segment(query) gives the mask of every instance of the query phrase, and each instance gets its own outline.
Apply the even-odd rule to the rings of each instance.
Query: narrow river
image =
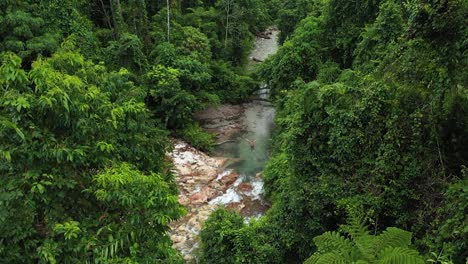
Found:
[[[271,139],[271,134],[274,126],[275,108],[268,102],[269,96],[269,90],[265,88],[258,91],[251,102],[243,104],[243,112],[239,121],[242,128],[242,133],[238,134],[229,141],[223,144],[218,145],[215,151],[215,155],[225,157],[233,158],[237,161],[227,168],[240,174],[240,176],[232,186],[228,189],[226,193],[209,202],[212,204],[226,204],[242,202],[246,207],[241,208],[240,213],[245,217],[258,217],[264,214],[269,206],[263,197],[263,181],[259,173],[262,172],[270,155]],[[251,52],[248,69],[253,70],[255,65],[263,61],[270,55],[275,53],[278,47],[277,40],[278,31],[274,29],[269,29],[265,32],[263,37],[257,37],[254,50]],[[252,190],[247,192],[238,186],[242,185]]]
[[[185,260],[189,263],[196,263],[194,252],[199,246],[199,239],[198,235],[204,222],[217,207],[223,206],[230,210],[238,211],[248,221],[252,216],[256,218],[264,214],[270,206],[263,196],[263,182],[261,173],[269,157],[271,142],[271,135],[274,124],[275,110],[268,101],[269,89],[260,89],[250,102],[239,105],[224,105],[207,109],[197,114],[197,118],[205,130],[216,135],[217,146],[212,154],[208,155],[192,147],[188,144],[180,140],[174,140],[174,149],[169,155],[175,167],[176,181],[179,192],[179,202],[187,208],[187,215],[172,224],[170,234],[175,248],[181,252]],[[255,65],[263,61],[277,50],[277,29],[270,28],[256,39],[256,45],[250,56],[250,61],[247,67],[252,71]]]
[[[210,201],[211,204],[226,204],[240,202],[244,203],[245,207],[240,210],[241,214],[247,217],[257,217],[261,215],[268,209],[268,205],[263,198],[263,181],[259,174],[264,168],[265,164],[269,158],[271,142],[271,134],[274,123],[275,110],[268,102],[257,100],[253,100],[252,102],[244,104],[244,109],[243,114],[240,120],[243,128],[243,133],[235,137],[233,140],[218,146],[215,151],[215,155],[224,157],[233,158],[236,162],[226,168],[229,170],[233,170],[241,175],[232,186],[228,189],[226,193]],[[238,186],[243,184],[252,190],[247,192]]]

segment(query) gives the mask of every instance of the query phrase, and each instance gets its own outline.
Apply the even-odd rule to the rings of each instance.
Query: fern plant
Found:
[[[382,233],[376,236],[369,234],[366,226],[360,220],[353,219],[349,225],[343,225],[341,229],[348,236],[344,236],[338,232],[327,232],[313,239],[317,247],[316,253],[306,260],[304,264],[345,264],[349,263],[362,264],[415,264],[424,263],[423,259],[416,250],[410,248],[412,235],[408,232],[394,227],[389,227]]]

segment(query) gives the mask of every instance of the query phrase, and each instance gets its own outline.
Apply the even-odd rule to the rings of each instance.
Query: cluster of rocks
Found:
[[[266,39],[270,39],[274,38],[274,33],[275,33],[279,30],[275,27],[271,27],[265,30],[266,31],[261,32],[256,35],[259,38]]]
[[[194,257],[194,251],[198,246],[198,235],[201,229],[203,223],[216,208],[221,204],[226,206],[226,208],[239,211],[243,214],[248,214],[250,209],[250,205],[255,203],[257,199],[252,195],[257,195],[252,184],[243,182],[239,174],[232,170],[224,170],[229,159],[221,157],[211,157],[180,140],[174,141],[174,148],[170,155],[176,169],[176,181],[179,191],[179,202],[187,208],[187,215],[177,221],[171,224],[171,238],[174,243],[174,247],[181,252],[187,262],[192,262]],[[222,199],[230,192],[234,192],[240,195],[239,199],[229,200]],[[243,213],[245,208],[249,209]]]
[[[261,63],[265,61],[269,55],[273,54],[277,51],[278,47],[277,41],[279,32],[276,27],[270,27],[265,31],[257,34],[256,39],[256,44],[254,49],[249,56],[250,60],[247,68],[252,70],[256,64]]]
[[[223,143],[232,139],[242,134],[245,130],[240,120],[244,110],[244,107],[241,105],[236,105],[227,104],[216,107],[211,107],[203,111],[199,112],[195,115],[196,119],[200,122],[203,128],[208,132],[216,136],[216,143]]]

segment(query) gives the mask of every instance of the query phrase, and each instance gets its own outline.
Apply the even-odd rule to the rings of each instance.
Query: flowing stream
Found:
[[[274,122],[275,110],[268,101],[269,90],[265,88],[258,91],[250,102],[240,105],[223,105],[207,109],[197,114],[197,118],[206,130],[216,135],[218,144],[214,152],[210,156],[194,148],[187,143],[180,140],[174,139],[173,150],[167,155],[172,159],[175,169],[177,187],[179,191],[179,202],[187,208],[187,215],[172,223],[170,234],[174,248],[180,251],[187,263],[196,263],[194,251],[199,247],[199,234],[203,224],[209,216],[220,204],[231,210],[237,210],[248,222],[251,217],[258,217],[264,214],[269,207],[268,203],[263,197],[263,181],[261,175],[270,153],[271,135]],[[277,30],[271,27],[256,39],[256,46],[252,53],[250,62],[247,66],[250,70],[277,50]]]
[[[246,217],[260,216],[268,209],[268,205],[262,196],[263,192],[263,182],[259,174],[263,170],[270,155],[271,138],[274,125],[275,109],[268,101],[269,97],[269,91],[266,87],[257,92],[252,101],[243,105],[244,110],[240,121],[244,132],[234,138],[234,140],[218,145],[215,151],[215,155],[220,156],[233,158],[237,161],[226,169],[231,169],[239,173],[240,177],[228,190],[225,194],[211,201],[212,204],[227,204],[242,200],[247,205],[240,213]],[[256,48],[251,52],[248,68],[251,69],[258,63],[263,61],[270,55],[276,52],[278,47],[277,40],[278,31],[272,28],[265,32],[264,36],[256,38]],[[251,191],[246,193],[239,190],[238,186],[244,182],[251,186]]]
[[[215,155],[237,159],[236,162],[229,166],[226,170],[234,170],[241,175],[234,184],[228,189],[226,193],[209,202],[212,204],[226,204],[243,201],[246,205],[241,212],[245,217],[260,216],[268,209],[268,205],[264,200],[262,196],[263,192],[263,182],[259,174],[264,168],[265,164],[269,158],[271,142],[271,134],[274,122],[275,109],[271,106],[262,101],[255,100],[245,105],[244,112],[241,121],[245,130],[246,131],[232,141],[219,145],[215,151]],[[247,184],[251,190],[247,193],[238,188],[241,183]]]

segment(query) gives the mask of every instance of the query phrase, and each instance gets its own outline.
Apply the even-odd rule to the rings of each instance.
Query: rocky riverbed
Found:
[[[246,125],[242,124],[241,118],[245,110],[245,105],[238,105],[227,104],[216,107],[211,107],[207,109],[196,114],[195,117],[202,125],[203,128],[208,132],[215,135],[215,140],[217,145],[222,144],[239,136],[245,131],[245,126]]]
[[[194,257],[192,252],[198,247],[198,235],[201,229],[201,225],[208,217],[219,205],[223,205],[229,209],[238,211],[242,215],[246,217],[256,216],[256,212],[262,207],[264,211],[268,206],[261,197],[263,184],[259,174],[256,181],[254,180],[248,183],[243,181],[241,175],[232,169],[226,169],[226,167],[232,159],[221,157],[211,157],[202,152],[195,149],[183,141],[174,140],[174,149],[170,155],[176,168],[176,181],[179,191],[179,202],[186,207],[188,212],[186,216],[176,222],[171,224],[171,237],[174,243],[174,247],[179,250],[188,262],[192,261]]]

